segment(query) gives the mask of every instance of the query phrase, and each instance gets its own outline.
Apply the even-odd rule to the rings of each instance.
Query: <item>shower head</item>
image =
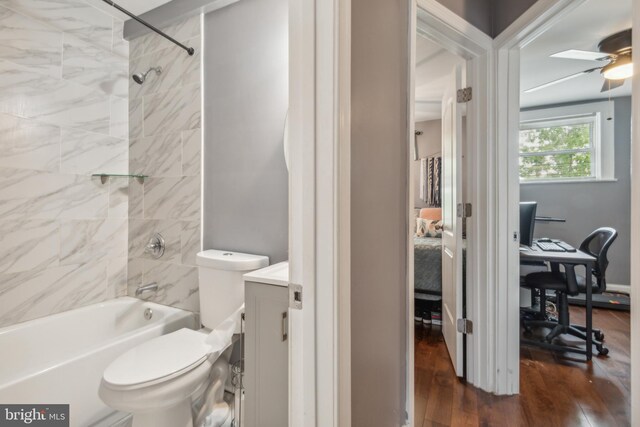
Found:
[[[133,80],[140,85],[143,84],[146,77],[147,76],[141,73],[137,73],[132,75]]]
[[[162,68],[158,66],[159,67],[152,67],[144,73],[136,73],[132,75],[132,79],[137,83],[141,85],[145,82],[147,76],[151,71],[155,71],[156,75],[160,75],[162,72]]]

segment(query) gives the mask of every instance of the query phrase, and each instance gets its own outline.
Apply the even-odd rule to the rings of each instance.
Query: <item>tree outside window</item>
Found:
[[[522,124],[519,138],[520,146],[520,177],[522,181],[569,180],[592,179],[596,177],[595,162],[596,154],[594,136],[595,116],[585,116],[587,117],[562,118]]]

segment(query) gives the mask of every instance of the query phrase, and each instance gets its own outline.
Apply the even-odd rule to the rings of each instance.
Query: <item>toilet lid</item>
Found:
[[[154,381],[191,367],[196,367],[206,360],[207,356],[216,350],[206,343],[207,334],[184,328],[175,332],[155,338],[135,347],[120,356],[108,366],[103,375],[103,379],[112,385],[121,386],[134,385]]]

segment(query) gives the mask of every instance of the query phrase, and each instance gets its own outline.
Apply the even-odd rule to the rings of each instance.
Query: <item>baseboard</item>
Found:
[[[618,284],[613,284],[607,283],[607,291],[622,293],[629,295],[631,294],[631,290],[630,286],[626,285]]]

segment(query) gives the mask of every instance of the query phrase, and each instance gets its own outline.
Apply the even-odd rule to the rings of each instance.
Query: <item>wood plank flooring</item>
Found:
[[[439,326],[415,326],[415,426],[539,426],[543,427],[552,426],[564,427],[575,426],[630,426],[630,313],[601,309],[594,309],[594,327],[602,329],[605,334],[605,342],[610,351],[608,356],[594,356],[592,363],[585,363],[579,355],[553,353],[539,348],[521,347],[521,394],[517,396],[498,397],[461,382],[455,377]],[[571,321],[578,324],[584,317],[584,308],[571,307]]]

